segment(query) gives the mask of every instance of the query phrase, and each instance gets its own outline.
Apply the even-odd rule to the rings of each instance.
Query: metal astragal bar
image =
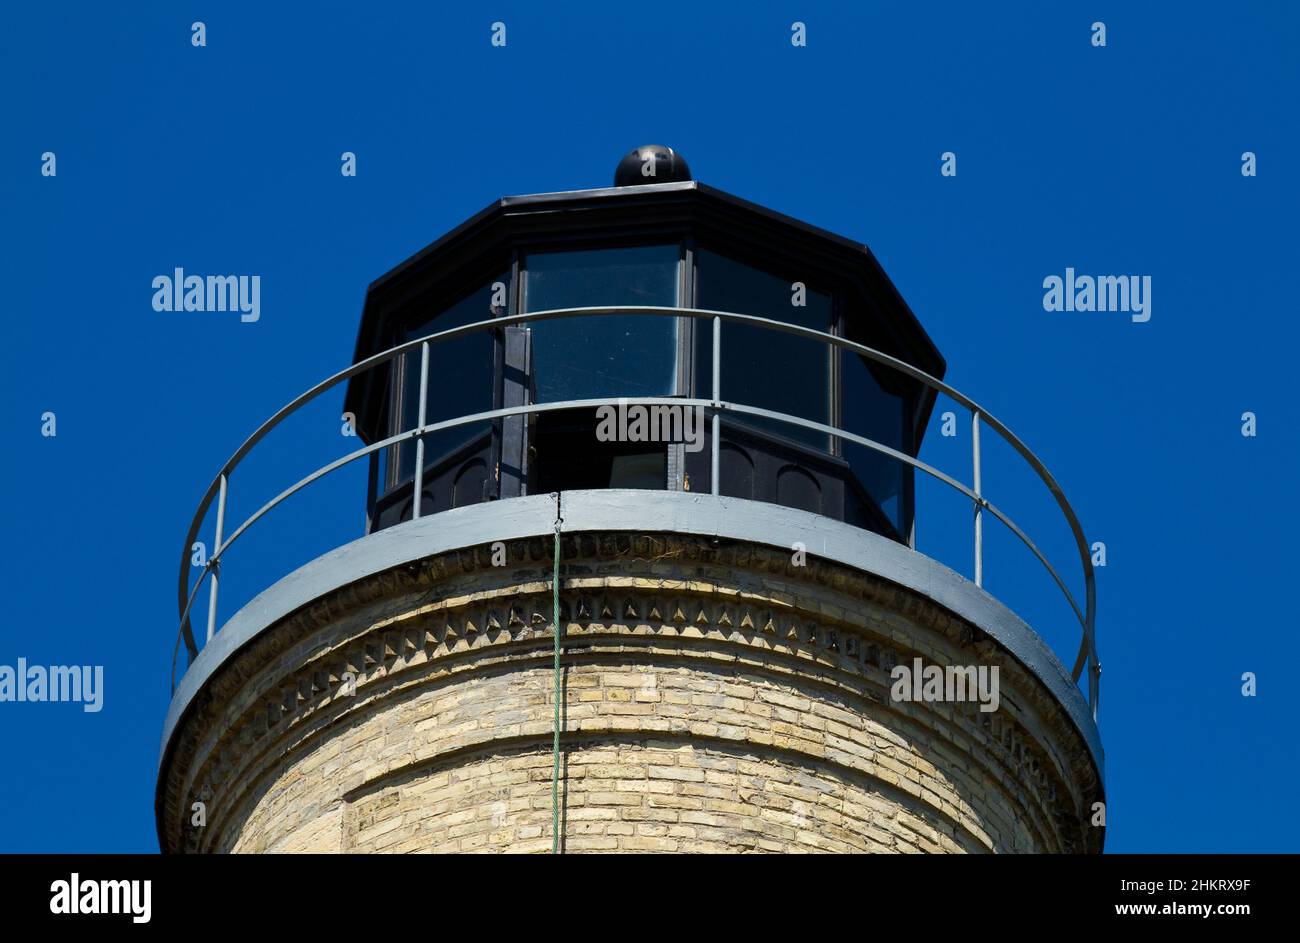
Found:
[[[714,317],[712,323],[712,399],[711,422],[711,494],[720,495],[720,398],[721,330],[721,318]]]
[[[415,463],[412,506],[412,519],[418,519],[421,515],[424,461],[424,436],[417,433],[415,444]],[[426,422],[429,343],[426,339],[421,346],[420,373],[417,430],[422,430]]]

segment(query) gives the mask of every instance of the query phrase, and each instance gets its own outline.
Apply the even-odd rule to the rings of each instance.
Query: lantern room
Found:
[[[867,247],[694,181],[683,157],[668,147],[650,146],[631,151],[618,165],[613,187],[502,198],[369,285],[354,361],[407,345],[386,367],[362,371],[350,381],[345,404],[366,444],[393,440],[371,456],[368,530],[478,502],[575,489],[625,488],[709,492],[803,509],[911,544],[914,512],[912,466],[836,431],[915,457],[935,393],[906,374],[821,337],[847,339],[941,378],[944,360]]]

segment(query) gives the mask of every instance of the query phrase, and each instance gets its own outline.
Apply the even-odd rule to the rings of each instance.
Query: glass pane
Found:
[[[429,375],[427,389],[426,424],[493,409],[493,344],[491,332],[485,329],[462,337],[431,343],[429,353]],[[492,317],[493,283],[509,284],[509,274],[503,273],[486,285],[429,319],[405,330],[400,339],[406,341]],[[401,356],[400,425],[394,432],[412,429],[418,424],[418,406],[420,353],[418,349]],[[425,466],[432,465],[485,431],[483,423],[440,431],[425,437]],[[396,481],[410,480],[414,472],[415,442],[404,442],[397,447]]]
[[[907,422],[908,410],[905,398],[883,388],[865,359],[845,351],[843,385],[843,427],[846,431],[868,438],[902,452],[908,452]],[[908,468],[904,463],[864,446],[844,441],[844,455],[857,479],[899,533],[904,537],[904,509],[903,490]]]
[[[662,316],[612,316],[562,318],[532,324],[532,360],[537,402],[616,396],[658,396],[676,393],[677,318]],[[529,254],[526,260],[525,310],[530,312],[561,308],[622,305],[678,306],[679,246],[669,245]]]
[[[731,402],[783,412],[822,423],[829,423],[829,344],[771,330],[723,322],[722,331],[721,397]],[[805,288],[802,306],[796,304],[791,281],[703,249],[698,255],[697,307],[752,315],[828,332],[832,317],[832,295]],[[696,358],[697,396],[711,396],[712,323],[702,319],[697,325],[701,341]],[[786,423],[755,417],[743,417],[743,421],[827,450],[828,436]]]

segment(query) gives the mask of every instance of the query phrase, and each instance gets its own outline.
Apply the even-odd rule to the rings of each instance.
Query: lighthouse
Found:
[[[757,852],[1096,853],[1104,846],[1104,756],[1097,724],[1099,687],[1093,571],[1083,528],[1054,476],[1006,424],[944,381],[946,361],[868,247],[699,182],[679,151],[647,145],[618,160],[612,187],[500,198],[369,285],[352,358],[288,404],[268,404],[268,418],[213,476],[182,543],[173,695],[163,727],[155,803],[160,846],[166,852]],[[274,527],[266,512],[346,466],[366,468],[366,490],[355,495],[356,535],[226,612],[219,591],[249,529]],[[358,432],[330,463],[283,487],[246,521],[225,514],[245,457],[273,445],[267,434],[310,403],[339,394]],[[983,586],[983,532],[1008,527],[1058,588],[1078,645],[1061,652]],[[1052,561],[981,486],[981,441],[1001,438],[1049,491],[1079,553]],[[931,476],[963,497],[970,513],[925,523],[968,536],[972,566],[959,573],[917,549],[917,476]],[[918,456],[940,394],[963,409],[972,450],[964,467],[936,468]],[[211,542],[201,568],[190,551],[200,537]]]

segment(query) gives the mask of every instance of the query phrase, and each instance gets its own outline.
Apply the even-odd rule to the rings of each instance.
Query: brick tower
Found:
[[[302,396],[256,432],[214,479],[187,535],[180,582],[181,638],[189,656],[166,719],[155,802],[164,852],[634,851],[1100,852],[1105,830],[1092,824],[1103,795],[1092,570],[1082,530],[1055,480],[1008,428],[942,381],[945,362],[867,248],[698,183],[673,150],[649,146],[627,155],[611,188],[501,199],[369,286],[353,365]],[[225,528],[226,497],[238,464],[286,414],[342,385],[363,446],[337,461],[369,464],[365,533],[271,584],[218,625],[217,585],[246,527]],[[1082,640],[1070,670],[1017,615],[982,588],[982,527],[1004,525],[1030,539],[980,491],[980,433],[1004,437],[1053,493],[1080,552],[1085,603],[1033,548],[1077,616]],[[974,508],[974,571],[969,580],[915,549],[916,471],[955,487]],[[969,410],[975,471],[943,473],[916,458],[938,394]],[[216,527],[210,560],[192,573],[190,549],[206,522]],[[196,631],[200,589],[208,585],[207,632]],[[332,465],[289,488],[310,489]]]

